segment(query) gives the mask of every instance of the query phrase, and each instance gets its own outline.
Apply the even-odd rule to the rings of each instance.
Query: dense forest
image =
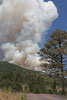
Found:
[[[29,93],[29,92],[34,93],[53,93],[53,78],[51,76],[47,76],[47,75],[41,72],[31,71],[33,70],[28,70],[13,64],[11,64],[7,62],[0,62],[0,89],[4,89],[5,88],[9,90],[14,92],[19,91],[25,91]],[[61,80],[57,80],[57,89],[58,93],[60,92],[61,84]],[[67,85],[67,80],[65,81],[66,83]],[[66,87],[67,89],[67,86],[65,86]]]

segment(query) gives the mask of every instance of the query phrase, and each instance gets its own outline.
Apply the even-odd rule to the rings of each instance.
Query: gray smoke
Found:
[[[2,4],[0,6],[0,42],[2,42],[3,43],[1,47],[4,50],[5,54],[4,59],[2,60],[8,61],[12,63],[14,63],[23,67],[36,69],[41,63],[42,65],[42,61],[39,60],[40,58],[38,54],[37,53],[40,49],[38,45],[38,42],[41,42],[41,39],[44,31],[45,33],[49,27],[50,27],[52,22],[56,19],[58,15],[56,6],[54,5],[52,1],[46,2],[43,1],[45,0],[3,0]]]

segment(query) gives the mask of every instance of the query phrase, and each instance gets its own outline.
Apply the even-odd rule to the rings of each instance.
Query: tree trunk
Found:
[[[65,94],[65,79],[63,74],[62,77],[62,94]]]
[[[65,80],[63,72],[64,72],[63,63],[63,56],[61,52],[60,54],[60,59],[61,67],[62,79],[62,94],[65,94]],[[61,48],[61,42],[59,38],[59,48]]]
[[[62,63],[61,67],[62,77],[62,94],[65,94],[65,80],[63,72],[64,72],[62,61],[63,58],[61,54],[61,65]]]
[[[53,85],[53,92],[56,93],[56,81],[57,80],[53,79],[54,80]]]

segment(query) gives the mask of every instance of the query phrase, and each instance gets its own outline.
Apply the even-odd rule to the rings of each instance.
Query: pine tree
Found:
[[[58,74],[56,69],[58,69],[59,72],[61,72],[62,86],[62,92],[64,95],[65,91],[65,86],[64,88],[65,84],[65,81],[64,74],[65,76],[64,71],[65,66],[67,66],[67,32],[57,29],[58,30],[56,30],[51,34],[50,35],[50,36],[46,43],[45,44],[44,49],[43,47],[40,51],[40,55],[42,56],[42,59],[46,58],[46,60],[50,63],[48,64],[44,64],[48,66],[48,68],[49,68],[53,69],[53,67],[55,71],[54,75],[56,75],[53,77],[57,77]],[[56,86],[55,79],[54,81],[54,82]],[[57,87],[55,86],[54,86],[55,88]]]

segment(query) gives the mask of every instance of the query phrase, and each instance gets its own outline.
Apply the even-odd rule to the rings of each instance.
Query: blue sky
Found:
[[[50,32],[51,34],[54,30],[59,29],[67,31],[67,0],[50,0],[53,1],[56,6],[58,10],[59,16],[58,17],[53,23],[51,27],[48,31],[48,33],[46,36],[46,41],[48,39],[48,35]],[[51,1],[49,0],[44,0],[47,1]],[[67,69],[67,66],[66,67]]]
[[[50,32],[51,34],[54,30],[59,29],[67,31],[67,0],[50,0],[53,1],[56,6],[58,10],[59,16],[58,17],[53,23],[51,27],[48,31],[48,34],[46,36],[46,39],[48,39],[48,35]],[[49,0],[44,0],[47,1],[51,1]]]

